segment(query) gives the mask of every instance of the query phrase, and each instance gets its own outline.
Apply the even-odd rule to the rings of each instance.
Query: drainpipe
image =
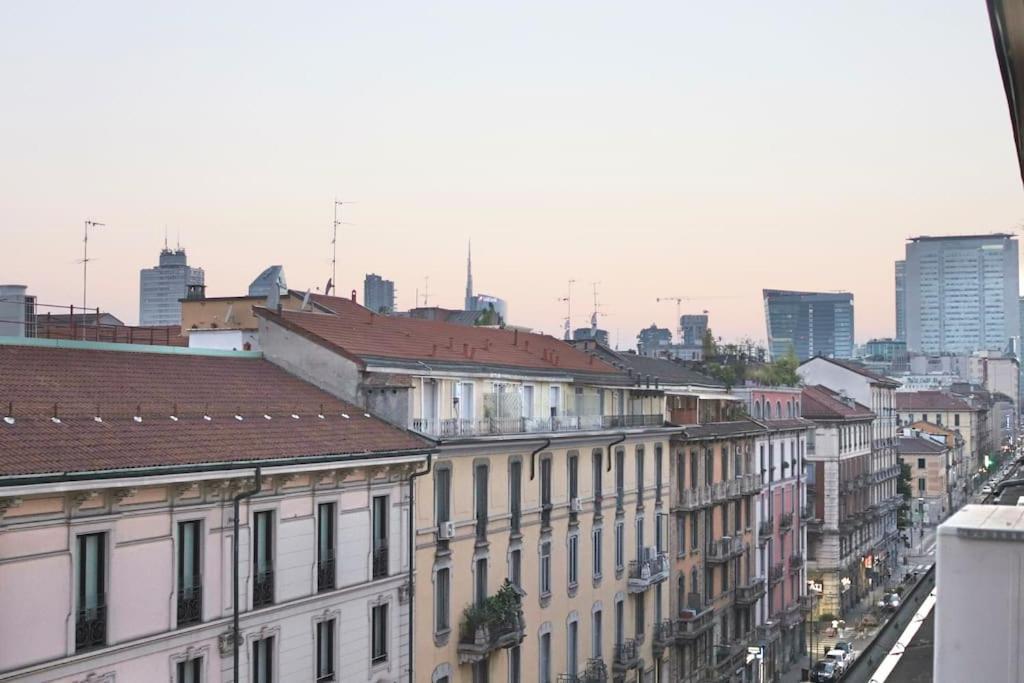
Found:
[[[240,643],[239,614],[240,610],[239,605],[240,601],[239,592],[239,560],[240,502],[258,493],[262,487],[262,480],[261,467],[257,466],[255,470],[255,484],[253,489],[236,494],[233,498],[233,563],[232,567],[233,589],[233,623],[232,627],[233,655],[233,683],[239,683],[239,651]]]
[[[415,530],[414,521],[414,479],[429,474],[432,469],[432,453],[427,453],[427,466],[425,470],[412,473],[409,478],[409,527],[408,546],[409,558],[408,581],[409,616],[408,634],[409,646],[409,683],[414,683],[413,666],[414,618],[413,580],[414,564],[414,552],[415,548],[414,539]]]
[[[621,433],[617,439],[608,444],[607,449],[607,460],[606,471],[611,473],[612,467],[612,463],[613,447],[625,441],[626,435]]]
[[[530,473],[530,480],[533,481],[535,477],[535,456],[544,449],[549,447],[551,443],[551,439],[546,437],[545,443],[533,451],[530,456],[530,462],[531,466]]]

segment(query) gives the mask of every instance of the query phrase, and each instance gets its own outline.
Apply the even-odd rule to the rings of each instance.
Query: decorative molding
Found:
[[[196,488],[198,483],[199,482],[183,482],[172,485],[171,490],[172,496],[176,499],[180,499],[188,492]]]
[[[9,498],[0,498],[0,519],[3,519],[7,511],[12,508],[20,506],[24,500],[19,497],[11,497]]]
[[[94,499],[98,497],[100,492],[97,490],[89,490],[85,491],[80,491],[69,494],[67,498],[69,506],[72,511],[76,511],[86,502]]]
[[[398,600],[400,605],[408,604],[414,593],[414,587],[407,579],[398,587]]]
[[[124,500],[138,494],[138,488],[134,487],[127,487],[115,489],[111,492],[111,497],[113,502],[119,505],[123,504]]]
[[[94,672],[90,672],[83,678],[79,679],[75,679],[74,683],[115,683],[116,679],[116,672],[107,672],[102,674],[98,674]]]
[[[297,475],[293,473],[288,473],[286,474],[281,474],[273,476],[273,482],[276,489],[283,488],[296,479]]]

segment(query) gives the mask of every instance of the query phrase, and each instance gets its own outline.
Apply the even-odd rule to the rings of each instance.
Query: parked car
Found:
[[[993,486],[987,483],[982,487],[981,492],[983,494],[992,494],[994,490]]]
[[[836,670],[836,666],[834,662],[826,660],[820,660],[815,663],[810,672],[810,679],[811,683],[834,683],[838,681],[839,675]]]
[[[900,608],[900,596],[895,593],[891,593],[883,596],[883,597],[878,603],[878,607],[884,610],[894,612]]]
[[[855,649],[851,641],[838,641],[834,644],[833,649],[837,650],[841,650],[846,654],[847,664],[847,668],[851,663],[857,657],[858,653]]]
[[[835,665],[837,675],[840,676],[844,674],[850,663],[844,650],[832,649],[826,653],[825,660],[828,661],[832,661]]]

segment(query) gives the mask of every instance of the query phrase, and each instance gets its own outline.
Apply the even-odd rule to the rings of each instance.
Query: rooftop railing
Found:
[[[474,419],[460,418],[415,418],[412,422],[412,430],[431,436],[441,438],[459,438],[513,434],[586,431],[660,426],[664,424],[664,417],[660,414],[638,414],[613,416],[597,415],[576,416],[570,415],[543,417],[490,417]]]

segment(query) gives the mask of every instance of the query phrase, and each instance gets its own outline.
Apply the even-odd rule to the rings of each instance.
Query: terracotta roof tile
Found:
[[[875,415],[868,407],[849,399],[844,399],[841,395],[822,385],[811,385],[803,388],[801,401],[802,415],[810,419],[839,420],[846,419],[869,418]]]
[[[0,405],[5,416],[9,407],[15,424],[0,419],[0,476],[165,466],[324,455],[348,455],[429,449],[430,442],[364,413],[362,409],[338,399],[290,375],[263,359],[157,353],[0,345]]]
[[[971,411],[975,409],[964,399],[942,391],[917,391],[915,392],[896,392],[895,397],[896,409],[902,411],[924,410],[957,411]]]

